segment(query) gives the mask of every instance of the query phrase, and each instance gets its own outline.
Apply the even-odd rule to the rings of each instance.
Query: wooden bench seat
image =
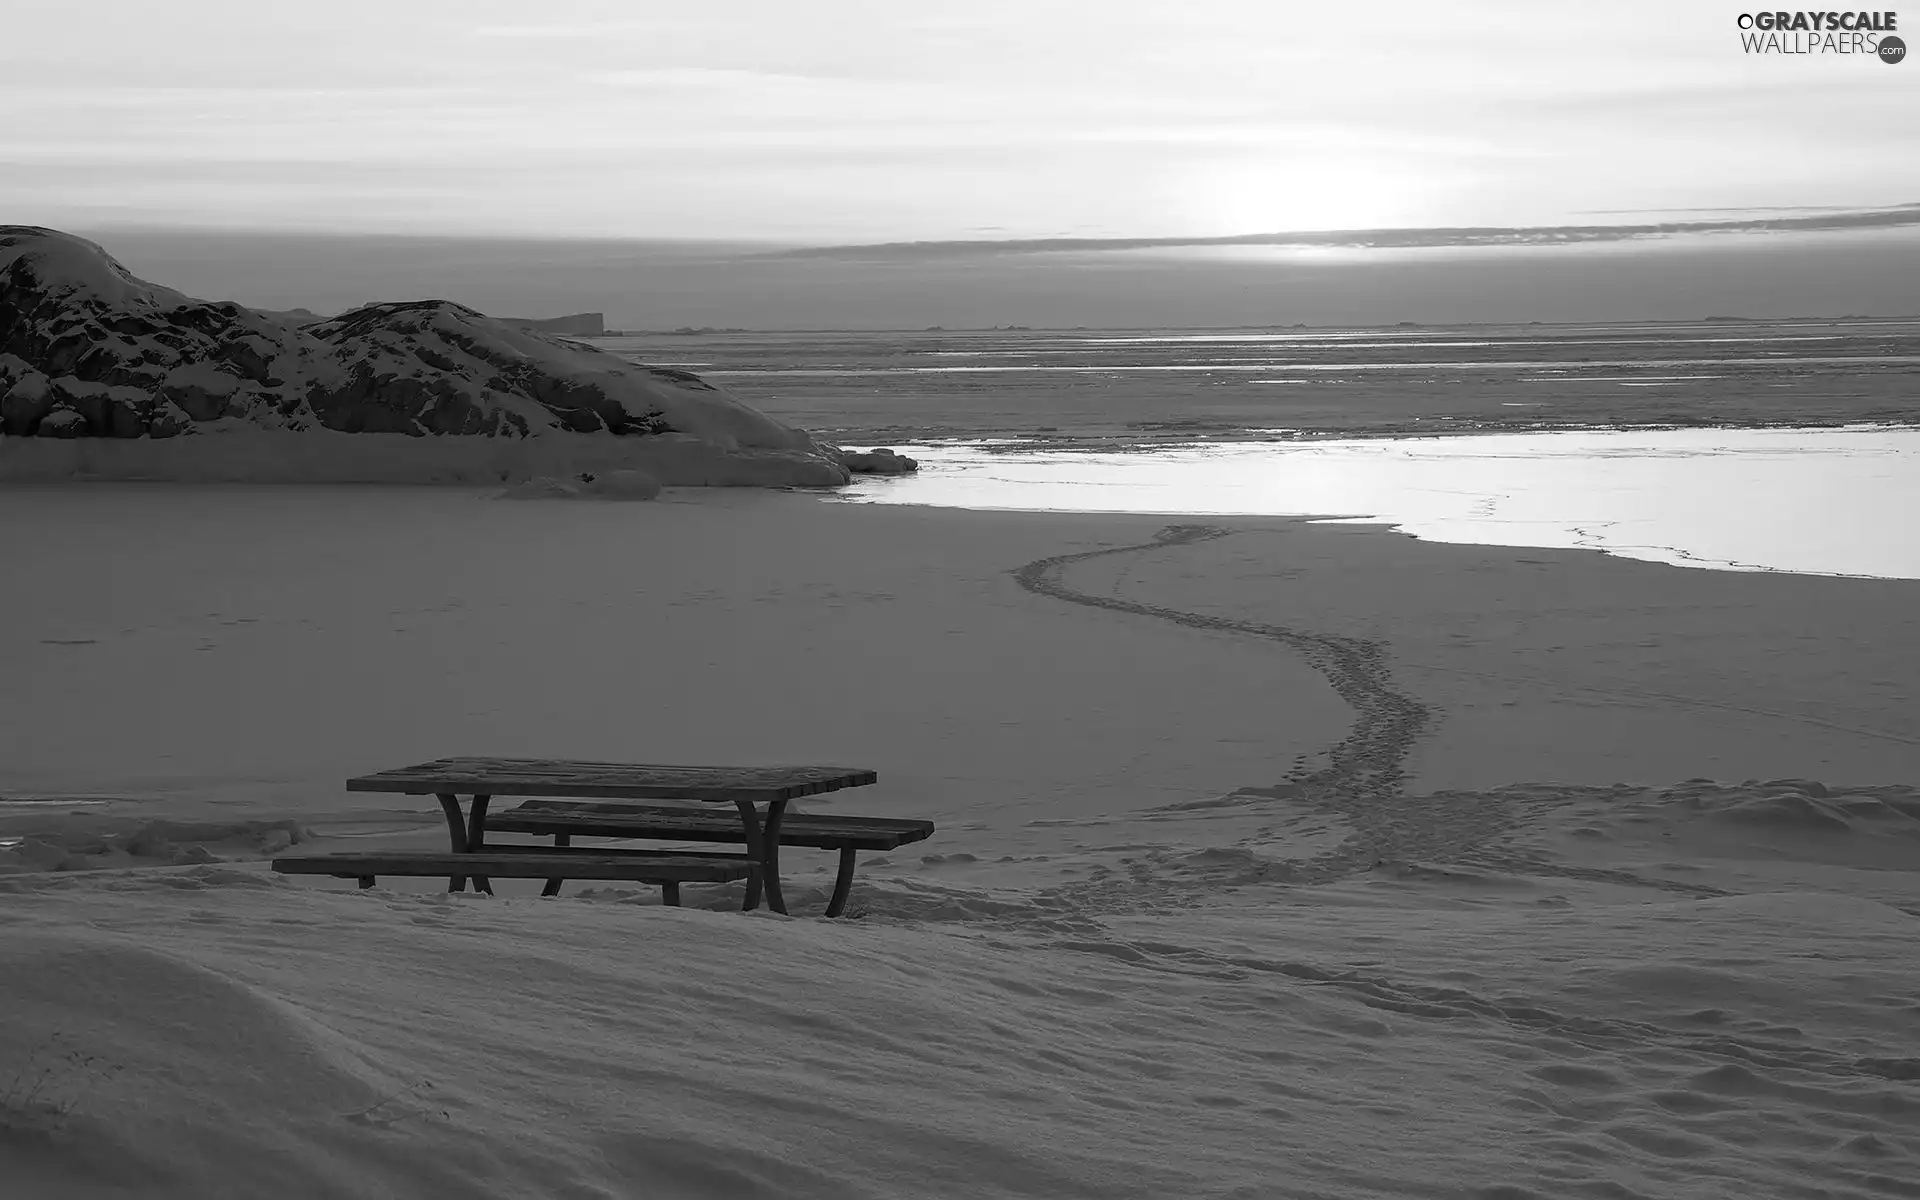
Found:
[[[647,853],[570,851],[565,853],[539,853],[540,846],[521,849],[491,849],[470,853],[411,851],[316,854],[279,857],[271,860],[274,871],[291,874],[318,874],[357,879],[361,888],[371,887],[380,875],[439,876],[461,881],[471,877],[479,890],[490,892],[489,877],[513,878],[610,880],[658,883],[666,905],[678,905],[681,882],[724,882],[755,877],[760,865],[742,856],[662,852]]]
[[[677,840],[745,844],[748,835],[741,821],[731,813],[678,806],[622,804],[597,801],[534,799],[488,818],[485,833],[506,832],[554,836],[556,848],[568,846],[572,837]],[[842,912],[849,893],[857,852],[889,850],[930,837],[936,828],[930,821],[859,816],[787,813],[778,828],[778,845],[839,850],[839,872],[826,915],[833,918]],[[557,894],[559,877],[554,878],[545,894]],[[488,844],[486,850],[499,850],[499,846]]]

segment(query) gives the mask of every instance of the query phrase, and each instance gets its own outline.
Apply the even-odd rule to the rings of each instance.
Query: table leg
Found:
[[[563,883],[563,879],[550,879],[545,882],[541,894],[544,898],[556,896],[560,893]],[[552,836],[555,848],[566,848],[570,846],[570,835],[566,833],[557,833]]]
[[[442,806],[449,830],[451,849],[456,853],[475,853],[484,845],[484,825],[490,796],[477,794],[472,797],[471,816],[462,815],[457,794],[438,793],[437,798]],[[493,894],[490,882],[485,876],[473,876],[472,881],[475,892]],[[456,893],[464,890],[469,880],[468,876],[451,876],[447,891]]]
[[[475,794],[472,798],[468,827],[468,840],[467,853],[477,853],[483,849],[485,842],[484,827],[490,801],[490,795]],[[482,875],[472,879],[475,890],[490,895],[494,894],[490,880]]]
[[[761,902],[764,876],[762,871],[755,871],[747,880],[743,902],[742,911],[750,911],[758,907]],[[757,844],[750,839],[748,852],[758,863],[760,851]],[[749,816],[748,820],[757,820]]]
[[[839,866],[834,889],[825,913],[828,918],[840,917],[848,900],[855,867],[857,849],[851,846],[842,846],[839,851]]]
[[[743,910],[750,910],[758,906],[762,888],[769,910],[785,916],[787,911],[780,885],[778,860],[779,832],[788,801],[784,800],[769,800],[764,822],[759,818],[752,801],[736,800],[745,828],[748,854],[759,862],[761,868],[756,879],[749,879]]]

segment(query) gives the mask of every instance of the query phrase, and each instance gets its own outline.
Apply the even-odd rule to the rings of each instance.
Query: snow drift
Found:
[[[138,279],[93,242],[48,229],[0,225],[0,478],[173,478],[306,481],[511,480],[577,457],[601,469],[642,469],[667,484],[838,485],[850,478],[843,454],[687,372],[639,365],[603,351],[510,326],[458,304],[437,300],[374,304],[304,325],[228,302],[207,302]],[[127,443],[111,449],[46,444],[98,440]],[[540,443],[541,449],[502,454],[502,443]],[[399,445],[364,442],[365,435],[387,435]],[[313,439],[316,434],[356,435],[350,440]]]

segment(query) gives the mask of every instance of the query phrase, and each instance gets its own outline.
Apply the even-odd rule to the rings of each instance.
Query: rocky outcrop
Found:
[[[840,463],[853,473],[874,474],[904,474],[918,471],[918,461],[886,448],[877,448],[869,451],[839,449],[836,455]]]
[[[203,301],[139,280],[92,242],[46,229],[0,226],[0,433],[9,437],[171,439],[233,430],[395,434],[416,437],[531,439],[550,433],[601,435],[636,449],[636,464],[670,483],[735,481],[816,485],[846,482],[848,471],[836,451],[687,372],[636,365],[611,354],[514,328],[458,304],[435,300],[372,304],[327,320],[301,324],[229,303]],[[675,472],[679,459],[698,465]]]

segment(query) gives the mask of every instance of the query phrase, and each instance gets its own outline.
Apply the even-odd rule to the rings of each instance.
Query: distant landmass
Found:
[[[318,322],[325,319],[322,315],[305,308],[296,308],[288,310],[255,309],[260,315],[283,324],[297,327]]]
[[[550,318],[499,317],[495,319],[508,326],[533,332],[564,334],[579,336],[603,336],[607,333],[604,314],[599,312],[590,312]]]

